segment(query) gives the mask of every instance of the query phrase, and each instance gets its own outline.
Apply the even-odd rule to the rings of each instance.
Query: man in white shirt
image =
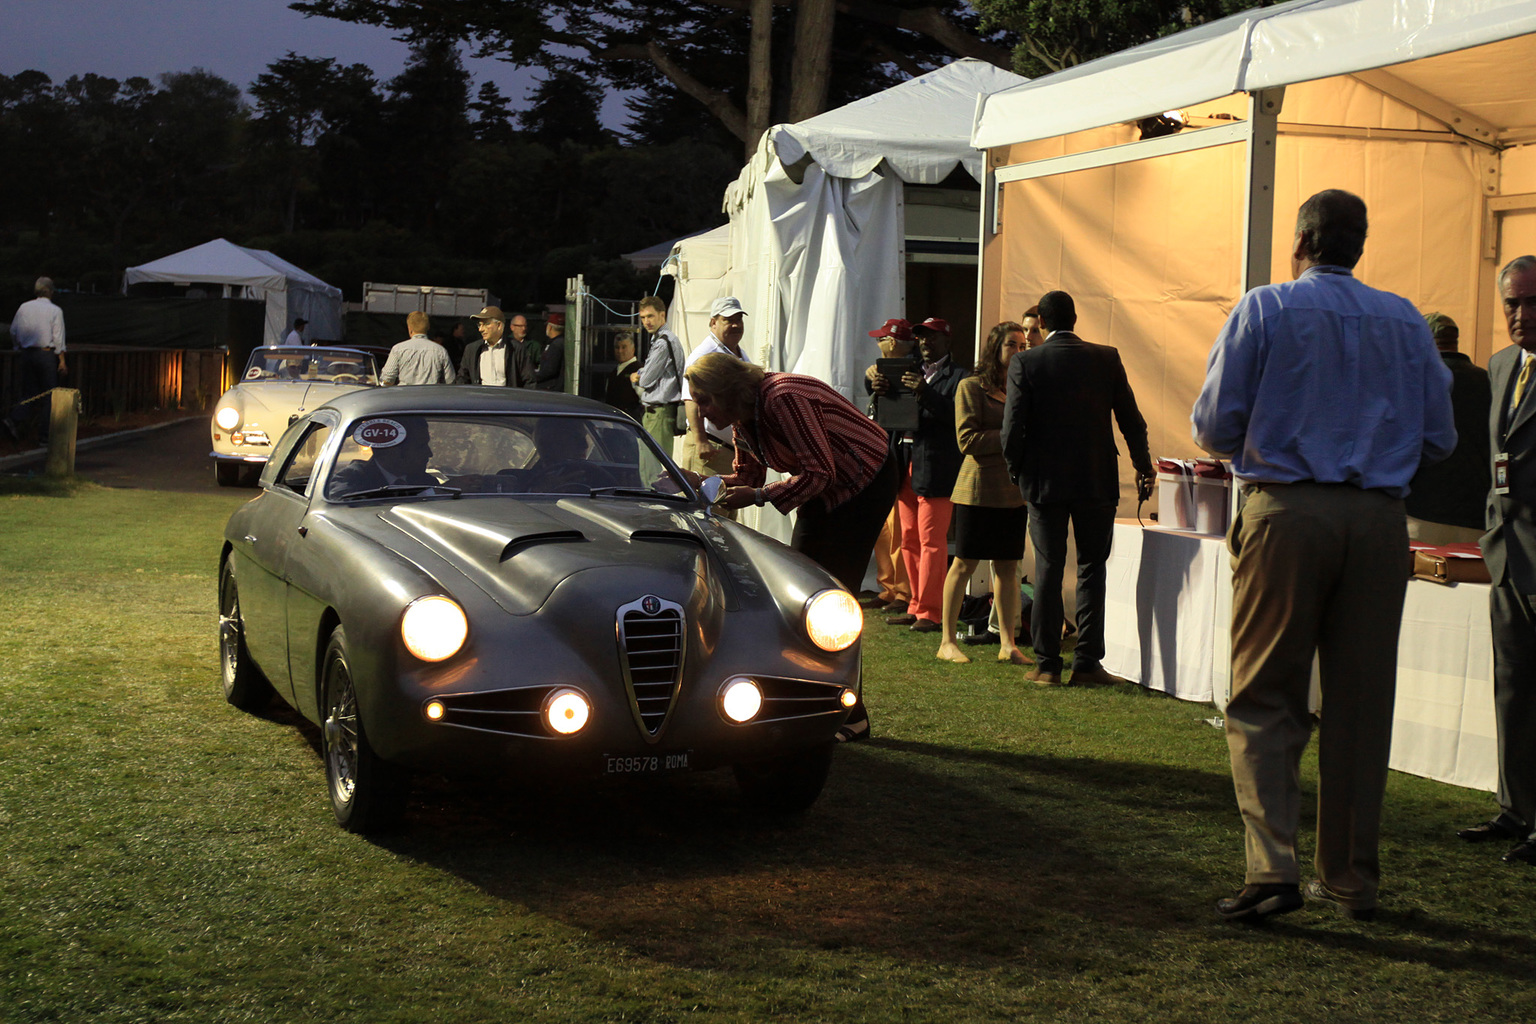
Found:
[[[444,384],[454,382],[455,371],[444,347],[428,338],[426,332],[429,325],[429,316],[420,310],[407,314],[407,327],[411,335],[407,341],[396,344],[391,350],[380,376],[380,381],[384,386],[403,385]]]
[[[293,324],[293,328],[284,340],[284,344],[288,346],[301,346],[306,344],[303,332],[308,322],[305,318],[296,318]]]
[[[686,379],[687,369],[705,355],[715,352],[727,352],[745,361],[750,361],[741,352],[741,341],[744,334],[744,311],[737,297],[730,296],[715,300],[711,307],[710,336],[690,353],[685,364],[681,390],[689,428],[677,444],[677,461],[681,467],[705,477],[732,473],[734,466],[734,449],[731,443],[731,431],[715,428],[700,413],[692,399]]]
[[[17,394],[22,401],[0,423],[13,439],[19,438],[19,427],[31,420],[36,421],[40,440],[46,441],[49,421],[49,404],[48,400],[26,401],[56,388],[59,375],[67,374],[63,312],[50,300],[54,290],[51,278],[39,277],[35,283],[35,298],[20,305],[10,325],[10,333],[19,355],[18,363]]]

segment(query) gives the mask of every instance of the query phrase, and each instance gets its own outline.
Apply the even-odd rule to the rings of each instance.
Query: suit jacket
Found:
[[[889,430],[891,450],[901,465],[910,465],[912,488],[917,495],[930,498],[951,496],[963,459],[957,440],[955,417],[955,395],[960,383],[969,373],[950,357],[918,396],[919,417],[916,431]],[[867,376],[864,381],[865,393],[874,393]]]
[[[1068,331],[1057,331],[1042,345],[1015,356],[1009,366],[1002,430],[1004,453],[1010,475],[1030,504],[1117,505],[1120,495],[1118,456],[1111,416],[1124,437],[1135,469],[1148,476],[1153,472],[1148,445],[1148,432],[1116,348],[1086,342]]]
[[[631,359],[615,369],[606,382],[605,395],[606,402],[639,420],[643,412],[641,400],[629,378],[631,373],[636,372],[639,367],[637,360]]]
[[[1512,420],[1506,425],[1508,403],[1518,373],[1520,349],[1512,345],[1492,355],[1488,365],[1493,405],[1489,417],[1491,453],[1506,452],[1511,457],[1508,469],[1509,495],[1489,493],[1486,521],[1487,531],[1480,544],[1494,585],[1509,580],[1522,594],[1536,594],[1536,395],[1527,394]]]
[[[531,387],[534,383],[534,367],[527,357],[525,348],[516,344],[509,335],[504,335],[500,345],[505,363],[506,386],[517,387]],[[478,339],[466,345],[456,378],[456,383],[481,384],[480,355],[485,346],[484,339]]]
[[[1451,398],[1457,441],[1456,447],[1450,456],[1439,462],[1422,464],[1412,479],[1405,504],[1408,515],[1425,521],[1467,528],[1486,528],[1485,517],[1490,484],[1490,455],[1488,433],[1484,426],[1491,412],[1491,387],[1488,372],[1472,363],[1468,356],[1457,352],[1443,352],[1441,357],[1452,373]]]

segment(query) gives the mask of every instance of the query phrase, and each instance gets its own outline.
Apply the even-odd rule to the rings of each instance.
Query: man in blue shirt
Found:
[[[1407,532],[1403,498],[1420,462],[1444,459],[1456,445],[1450,394],[1451,379],[1422,317],[1407,299],[1365,286],[1350,274],[1362,253],[1368,227],[1365,203],[1351,193],[1329,189],[1306,200],[1298,214],[1290,282],[1256,288],[1239,300],[1211,351],[1205,384],[1192,412],[1193,437],[1205,450],[1230,457],[1247,499],[1228,535],[1233,562],[1232,691],[1226,710],[1226,732],[1237,800],[1245,825],[1247,869],[1244,888],[1216,905],[1220,917],[1255,920],[1303,906],[1295,844],[1300,805],[1299,763],[1313,726],[1307,700],[1314,651],[1319,659],[1325,725],[1320,740],[1315,879],[1306,895],[1336,904],[1356,920],[1374,917],[1379,883],[1378,837],[1394,705],[1397,643],[1406,583]]]

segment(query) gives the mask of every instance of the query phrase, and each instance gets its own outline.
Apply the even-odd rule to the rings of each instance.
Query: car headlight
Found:
[[[232,430],[241,423],[241,412],[233,406],[222,406],[216,411],[215,422],[221,428],[227,431]]]
[[[720,691],[720,710],[728,720],[738,723],[744,723],[755,717],[761,709],[763,702],[762,692],[758,685],[750,679],[738,678],[727,681]]]
[[[401,623],[401,636],[408,650],[421,660],[432,662],[445,660],[459,651],[467,638],[467,618],[461,607],[450,598],[443,596],[427,596],[412,602],[405,611]]]
[[[544,712],[546,722],[552,731],[562,735],[569,735],[580,731],[587,723],[590,717],[591,707],[585,696],[576,690],[567,688],[555,691],[546,701]]]
[[[855,642],[862,632],[863,618],[862,610],[853,595],[842,589],[820,591],[807,602],[805,613],[806,630],[812,642],[825,651],[834,652],[844,650]]]

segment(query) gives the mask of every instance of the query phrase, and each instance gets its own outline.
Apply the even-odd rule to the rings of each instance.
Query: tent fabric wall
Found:
[[[1269,280],[1288,280],[1296,208],[1309,194],[1333,186],[1361,194],[1371,211],[1371,234],[1356,274],[1365,283],[1407,296],[1423,311],[1445,311],[1462,325],[1462,348],[1480,362],[1506,343],[1492,283],[1497,266],[1520,252],[1536,251],[1536,21],[1536,5],[1503,1],[1435,3],[1423,0],[1298,0],[1216,22],[987,97],[979,110],[972,141],[989,146],[996,234],[983,238],[982,316],[1014,315],[1050,287],[1077,294],[1082,334],[1120,347],[1151,428],[1154,455],[1194,456],[1187,416],[1212,342],[1242,286],[1243,242],[1250,230],[1267,229]],[[1200,145],[1200,129],[1245,130],[1264,99],[1240,91],[1282,87],[1272,177],[1270,222],[1249,224],[1248,136],[1228,145],[1138,159],[1157,144],[1139,142],[1135,118],[1179,107],[1190,117],[1178,147]],[[1079,170],[1118,158],[1133,161]]]
[[[258,299],[266,303],[264,337],[266,344],[279,344],[291,328],[294,320],[302,317],[310,322],[306,334],[310,341],[340,341],[342,337],[342,292],[268,251],[241,247],[221,238],[124,271],[124,292],[139,282],[209,284],[228,287],[232,297]]]

